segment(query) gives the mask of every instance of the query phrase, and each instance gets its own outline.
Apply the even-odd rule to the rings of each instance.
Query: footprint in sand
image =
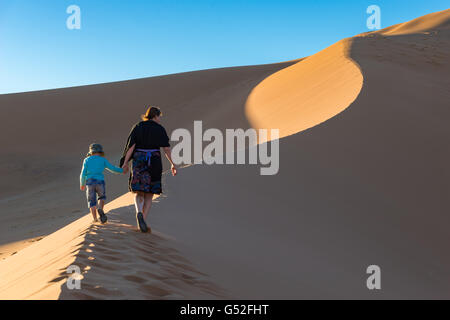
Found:
[[[151,297],[162,298],[171,294],[169,291],[154,284],[143,284],[145,285],[141,285],[139,289],[144,293],[147,295],[150,295]]]
[[[135,275],[128,275],[123,277],[125,280],[137,283],[145,283],[147,280],[143,278],[139,277]]]

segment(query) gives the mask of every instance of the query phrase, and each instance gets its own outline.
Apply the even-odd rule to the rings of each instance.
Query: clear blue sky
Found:
[[[373,3],[381,7],[382,27],[413,19],[419,16],[448,8],[448,0],[395,0],[351,1],[249,0],[245,1],[227,0],[128,0],[0,0],[0,93],[8,93],[100,83],[211,68],[280,62],[310,55],[343,38],[367,31],[366,22],[366,8]],[[67,7],[74,4],[81,8],[81,30],[70,30],[66,27]]]

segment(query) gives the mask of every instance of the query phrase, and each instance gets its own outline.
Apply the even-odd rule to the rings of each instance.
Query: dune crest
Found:
[[[359,67],[349,56],[349,50],[352,43],[350,39],[345,39],[328,48],[270,76],[258,85],[251,93],[246,104],[246,116],[253,127],[259,129],[280,129],[280,138],[294,134],[319,124],[335,116],[347,108],[357,97],[363,85],[363,77]]]
[[[404,35],[418,33],[422,33],[427,31],[431,31],[437,29],[442,30],[450,28],[450,9],[449,9],[429,14],[407,22],[388,27],[384,29],[374,32],[384,35]]]

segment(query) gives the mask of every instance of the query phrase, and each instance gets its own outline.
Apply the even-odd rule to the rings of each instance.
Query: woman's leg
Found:
[[[144,219],[146,219],[149,212],[151,208],[152,204],[153,194],[151,193],[146,193],[145,195],[145,199],[143,209],[143,213]]]
[[[144,208],[144,204],[145,200],[144,194],[140,192],[137,192],[135,195],[135,203],[136,213],[143,212]]]

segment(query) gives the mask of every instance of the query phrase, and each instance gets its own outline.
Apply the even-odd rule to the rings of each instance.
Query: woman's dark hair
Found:
[[[143,115],[142,116],[142,120],[146,121],[154,119],[157,116],[161,116],[162,114],[161,110],[157,107],[152,106],[148,108],[147,112]]]

